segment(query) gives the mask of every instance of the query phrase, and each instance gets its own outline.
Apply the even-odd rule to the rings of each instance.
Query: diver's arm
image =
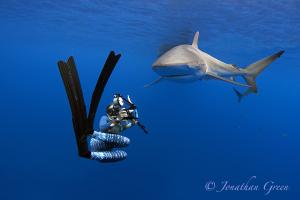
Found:
[[[125,125],[126,129],[127,129],[133,126],[134,125],[138,125],[144,132],[144,133],[148,134],[148,131],[144,125],[139,122],[137,118],[127,118],[129,117],[123,119],[125,120],[122,121],[126,121],[127,124]]]

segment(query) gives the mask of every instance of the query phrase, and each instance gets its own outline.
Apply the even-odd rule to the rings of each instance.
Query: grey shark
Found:
[[[163,54],[153,63],[152,68],[160,77],[155,81],[147,85],[148,86],[158,82],[164,79],[189,82],[200,80],[205,80],[216,79],[236,85],[247,87],[245,92],[241,93],[234,89],[239,98],[239,101],[245,96],[252,93],[257,93],[256,78],[265,68],[284,53],[284,51],[280,51],[273,55],[264,58],[244,68],[240,68],[233,64],[228,64],[221,61],[202,51],[198,47],[199,32],[196,32],[192,44],[187,46],[187,44],[176,46]],[[239,76],[244,77],[245,83],[241,83],[234,80]]]

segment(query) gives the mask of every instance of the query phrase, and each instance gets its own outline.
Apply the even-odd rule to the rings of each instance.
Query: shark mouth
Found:
[[[182,65],[178,66],[171,66],[165,67],[167,66],[161,67],[158,66],[153,68],[154,71],[161,76],[167,78],[183,77],[186,76],[195,76],[195,75],[197,72],[197,70],[192,68],[187,65]]]
[[[166,78],[176,78],[181,77],[194,76],[191,74],[179,74],[181,75],[177,74],[179,75],[166,75],[161,77]]]

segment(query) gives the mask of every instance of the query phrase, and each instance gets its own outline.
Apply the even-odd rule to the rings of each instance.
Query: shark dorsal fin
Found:
[[[192,45],[193,47],[198,48],[198,42],[199,36],[199,32],[197,31],[194,36],[193,42]]]

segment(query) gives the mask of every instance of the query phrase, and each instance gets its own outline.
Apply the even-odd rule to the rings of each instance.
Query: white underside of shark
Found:
[[[153,63],[152,68],[156,73],[160,75],[160,78],[149,85],[151,85],[163,79],[182,81],[189,82],[199,80],[216,79],[231,83],[235,85],[243,86],[248,88],[248,90],[242,94],[236,91],[240,98],[250,93],[256,93],[257,91],[255,79],[259,73],[263,71],[266,67],[276,59],[282,55],[284,51],[281,51],[271,56],[269,56],[254,63],[245,68],[240,68],[232,64],[227,64],[221,61],[202,51],[198,48],[198,44],[199,32],[196,32],[192,45],[180,45],[173,48],[166,52],[161,56]],[[241,76],[246,80],[246,84],[234,81],[236,76]]]

